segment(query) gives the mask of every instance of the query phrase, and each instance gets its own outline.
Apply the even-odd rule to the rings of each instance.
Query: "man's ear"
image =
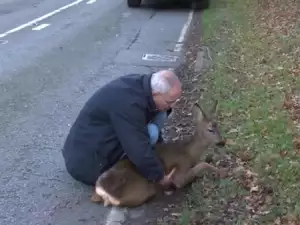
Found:
[[[152,92],[152,96],[155,97],[160,95],[160,93],[158,92]]]

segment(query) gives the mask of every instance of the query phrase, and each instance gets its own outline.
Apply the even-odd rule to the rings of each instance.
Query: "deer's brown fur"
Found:
[[[174,174],[172,176],[174,184],[177,188],[181,188],[188,184],[200,175],[200,172],[206,168],[221,175],[225,175],[225,170],[221,170],[205,162],[199,162],[200,158],[206,151],[209,146],[214,145],[224,145],[225,142],[221,136],[215,120],[216,103],[209,115],[205,114],[199,105],[195,104],[193,108],[193,115],[196,125],[196,129],[195,133],[191,138],[176,142],[156,144],[155,149],[165,169],[165,173],[169,173],[173,170]],[[106,206],[110,205],[126,207],[136,207],[146,202],[155,196],[157,192],[162,190],[159,184],[151,182],[138,173],[133,164],[127,159],[122,159],[99,177],[96,183],[95,190],[91,199],[94,202],[102,202]]]

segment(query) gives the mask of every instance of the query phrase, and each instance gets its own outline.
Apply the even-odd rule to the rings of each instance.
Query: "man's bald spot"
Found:
[[[169,70],[162,70],[161,73],[162,76],[166,79],[169,84],[171,88],[172,89],[181,90],[181,86],[182,86],[180,81],[178,77],[177,77],[175,73]]]

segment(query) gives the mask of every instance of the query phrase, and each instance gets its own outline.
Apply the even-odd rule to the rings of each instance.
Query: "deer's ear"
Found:
[[[210,112],[210,116],[213,118],[214,118],[218,115],[217,114],[218,100],[215,100],[214,103],[211,108]]]
[[[198,121],[203,121],[205,118],[206,117],[204,112],[198,103],[195,103],[192,109],[192,114],[194,118]]]

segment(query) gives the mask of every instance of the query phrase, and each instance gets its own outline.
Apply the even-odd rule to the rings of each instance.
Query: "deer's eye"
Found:
[[[214,133],[214,130],[212,128],[208,128],[208,131],[212,133]]]

